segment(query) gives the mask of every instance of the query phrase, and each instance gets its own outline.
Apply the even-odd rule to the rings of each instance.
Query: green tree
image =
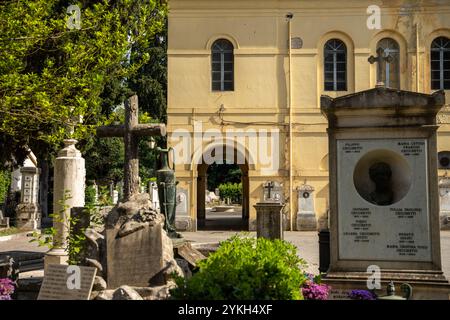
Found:
[[[0,170],[0,204],[5,202],[9,188],[11,180],[11,172],[8,170]]]
[[[214,163],[209,166],[207,170],[207,174],[208,178],[207,183],[208,190],[214,191],[219,185],[229,183],[241,183],[242,172],[238,165],[234,164],[220,164]]]
[[[115,86],[121,87],[121,82],[133,76],[145,64],[151,59],[147,51],[159,32],[164,28],[167,9],[165,1],[155,0],[86,0],[80,1],[58,0],[29,0],[27,1],[2,1],[0,5],[0,141],[8,141],[10,147],[2,154],[3,160],[11,160],[16,151],[26,145],[39,154],[53,154],[63,139],[71,135],[71,126],[74,126],[73,137],[80,139],[89,138],[98,124],[113,121],[107,117],[115,106],[111,103],[122,99],[127,93],[126,89],[118,91],[110,89]],[[67,9],[70,4],[77,4],[81,9],[81,29],[68,29],[66,24],[68,18]],[[113,91],[117,95],[107,95],[108,90]],[[108,96],[110,105],[103,103]]]

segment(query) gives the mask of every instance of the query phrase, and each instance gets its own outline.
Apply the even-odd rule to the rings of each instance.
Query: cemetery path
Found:
[[[285,234],[285,239],[297,246],[299,256],[307,261],[309,265],[307,269],[307,272],[318,273],[319,255],[318,239],[317,232],[293,232],[287,231]],[[49,249],[46,247],[40,247],[35,243],[29,243],[30,238],[23,234],[7,241],[0,241],[0,255],[4,254],[11,251],[38,252],[45,252]],[[230,231],[199,231],[197,232],[182,232],[183,236],[188,240],[200,243],[211,243],[225,240],[238,232]],[[441,231],[441,242],[442,264],[443,270],[446,276],[450,279],[450,231]],[[249,233],[256,236],[254,231]]]
[[[316,274],[318,273],[319,259],[319,248],[317,232],[311,232],[285,231],[285,240],[290,242],[297,246],[299,256],[307,261],[308,265],[307,271]],[[223,241],[237,233],[232,231],[198,231],[196,232],[182,232],[183,236],[188,240],[200,243],[207,243]],[[441,254],[442,268],[446,276],[450,281],[450,231],[441,231]],[[250,234],[256,236],[256,232],[250,232]]]
[[[45,246],[38,246],[37,242],[28,242],[33,238],[24,234],[20,234],[15,236],[11,239],[6,241],[0,241],[0,255],[10,251],[14,251],[35,252],[45,252],[49,250],[49,248]]]

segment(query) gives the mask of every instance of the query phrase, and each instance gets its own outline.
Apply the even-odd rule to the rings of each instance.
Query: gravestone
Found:
[[[295,229],[302,231],[317,231],[317,221],[314,206],[314,187],[309,185],[304,184],[298,187],[297,186],[298,207],[296,224],[297,228]]]
[[[113,204],[117,204],[119,200],[119,192],[117,190],[113,190],[112,195],[112,202]]]
[[[440,224],[441,230],[450,230],[450,178],[445,177],[441,179],[440,178],[439,185],[440,207]]]
[[[326,96],[321,97],[321,108],[328,120],[330,184],[330,266],[324,281],[336,289],[368,289],[367,281],[372,273],[368,272],[369,266],[377,266],[381,271],[380,293],[385,292],[388,281],[411,283],[413,290],[413,299],[449,299],[450,286],[442,272],[440,251],[438,183],[437,179],[436,116],[446,99],[443,91],[430,95],[379,87],[369,90],[333,99]]]
[[[38,300],[89,300],[93,285],[96,272],[96,268],[81,266],[72,266],[55,264],[47,265],[47,269],[38,296]],[[78,274],[79,276],[79,283],[77,283],[78,279],[74,279]],[[79,269],[79,274],[77,273]]]
[[[177,230],[190,230],[191,226],[191,219],[189,215],[189,193],[187,189],[181,188],[177,188],[176,201],[176,215],[175,226]]]
[[[262,202],[256,203],[254,207],[257,213],[256,225],[257,237],[262,237],[270,239],[284,239],[284,216],[282,211],[285,205],[283,202],[283,191],[280,183],[273,181],[269,181],[263,184],[263,193]]]
[[[21,178],[21,200],[16,209],[16,223],[17,227],[22,228],[36,229],[40,227],[41,213],[39,205],[39,179],[40,169],[33,166],[29,166],[20,168]]]
[[[263,194],[263,201],[261,202],[275,202],[284,203],[284,196],[283,189],[282,185],[278,182],[274,181],[269,181],[263,184],[263,186],[264,193]]]
[[[4,229],[4,228],[6,229],[10,227],[9,221],[9,217],[5,217],[3,214],[3,212],[0,208],[0,229]]]
[[[151,203],[152,201],[153,208],[158,211],[160,210],[160,204],[159,200],[157,183],[153,181],[149,182],[149,192]]]
[[[172,242],[163,229],[164,217],[152,208],[149,197],[146,193],[132,196],[129,201],[117,204],[108,215],[106,219],[106,265],[107,275],[106,280],[108,288],[116,288],[122,285],[144,287],[162,283],[157,276],[171,265],[177,265],[173,258],[173,247]]]
[[[268,181],[263,184],[263,192],[261,200],[262,203],[284,203],[284,194],[283,185],[276,181]],[[289,222],[287,214],[282,213],[282,223],[284,231],[289,230]]]
[[[95,181],[94,179],[92,186],[94,190],[94,204],[98,204],[99,194],[99,190],[98,186]]]

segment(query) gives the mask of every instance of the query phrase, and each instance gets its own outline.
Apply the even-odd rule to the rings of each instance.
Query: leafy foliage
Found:
[[[237,183],[241,182],[242,172],[238,165],[234,164],[220,164],[214,163],[209,166],[207,170],[207,174],[208,178],[207,183],[208,190],[214,191],[220,184],[224,184],[229,182],[232,183]]]
[[[0,203],[4,203],[7,196],[7,192],[8,192],[11,181],[11,172],[8,170],[0,170]]]
[[[306,266],[305,262],[296,255],[297,248],[288,242],[280,240],[270,240],[263,238],[251,238],[237,235],[222,243],[217,251],[204,260],[200,261],[198,265],[199,269],[191,278],[187,279],[176,277],[177,288],[171,291],[172,297],[176,299],[201,300],[293,300],[302,299],[301,287],[306,278],[302,270]]]
[[[50,215],[54,222],[62,223],[69,232],[65,240],[67,247],[60,243],[56,243],[54,240],[57,235],[57,230],[54,226],[42,229],[40,233],[33,231],[31,242],[37,242],[39,246],[46,246],[50,249],[63,245],[65,248],[69,256],[68,263],[72,265],[79,265],[85,249],[86,243],[85,228],[79,226],[81,219],[78,217],[71,216],[65,221],[62,214],[68,208],[67,201],[70,197],[70,193],[66,189],[64,197],[60,202],[61,208],[60,213],[54,213]],[[83,214],[88,215],[90,219],[90,223],[95,225],[103,222],[99,214],[99,210],[98,206],[91,204],[87,204]],[[99,205],[106,205],[100,202]],[[101,201],[102,197],[98,199]]]
[[[85,189],[85,205],[96,205],[97,200],[96,199],[96,190],[94,186],[92,185],[88,185]]]
[[[81,0],[77,1],[61,0],[29,0],[25,1],[0,1],[0,76],[0,141],[9,141],[9,148],[2,154],[3,160],[10,160],[11,156],[26,145],[33,150],[42,150],[53,153],[63,139],[71,135],[80,140],[89,138],[97,125],[111,122],[109,115],[116,104],[107,105],[106,102],[121,102],[131,91],[122,85],[125,80],[131,78],[144,65],[150,61],[149,49],[155,40],[156,35],[163,30],[166,22],[167,7],[165,1],[155,0]],[[69,5],[78,5],[81,9],[81,29],[68,30],[66,24],[69,17],[66,12]]]
[[[219,185],[219,189],[220,197],[223,199],[229,198],[234,203],[240,203],[241,201],[243,189],[242,191],[242,183],[225,183],[227,184],[223,184]]]

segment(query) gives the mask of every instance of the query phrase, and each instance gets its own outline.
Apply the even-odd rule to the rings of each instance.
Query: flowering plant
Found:
[[[348,295],[350,299],[355,300],[376,300],[376,296],[375,293],[372,292],[367,290],[351,290]]]
[[[312,274],[307,273],[305,275],[307,279],[304,283],[302,287],[302,294],[306,300],[327,300],[328,298],[331,287],[325,284],[320,284],[320,276],[315,276]]]
[[[14,283],[11,279],[7,278],[0,278],[0,300],[11,300],[11,296],[14,292],[15,288]]]

